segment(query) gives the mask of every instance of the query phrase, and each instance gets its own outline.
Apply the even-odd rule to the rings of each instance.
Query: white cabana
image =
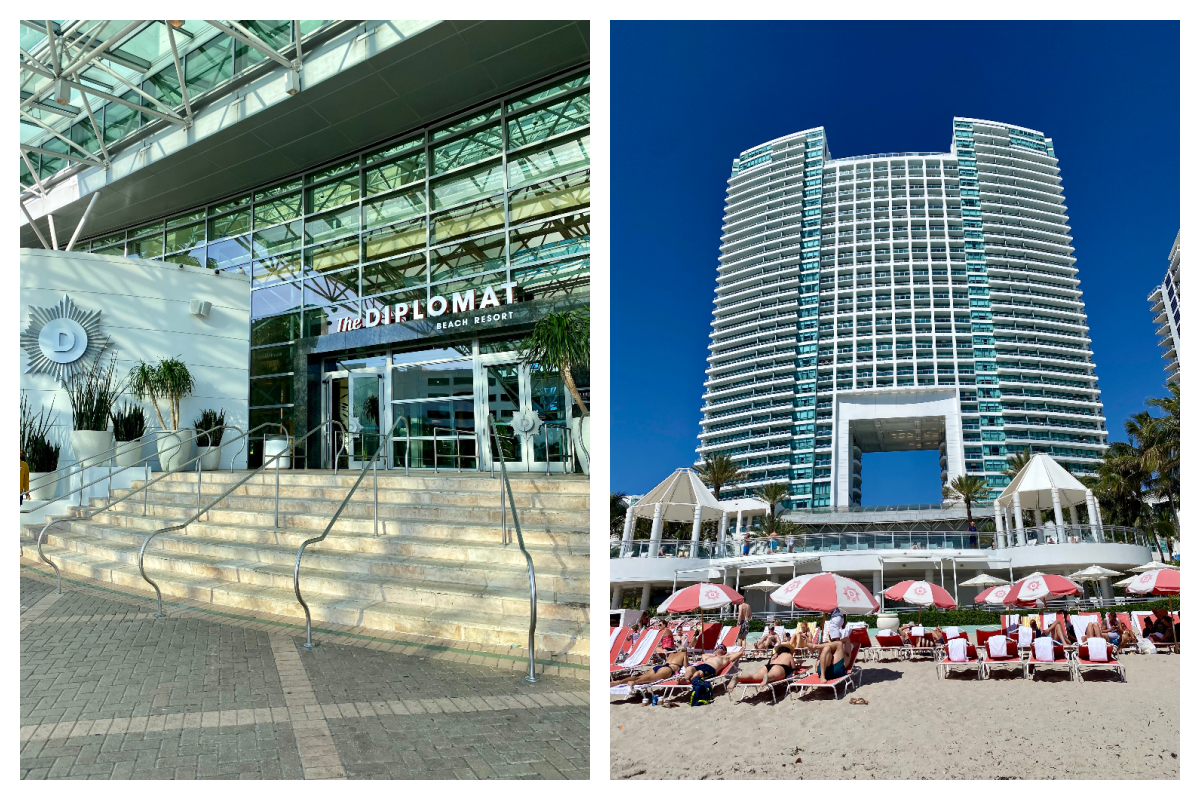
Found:
[[[1081,505],[1086,509],[1091,536],[1094,541],[1101,541],[1099,509],[1092,491],[1046,454],[1035,454],[1013,479],[994,503],[994,508],[998,545],[1005,548],[1010,542],[1018,546],[1027,544],[1022,511],[1032,511],[1039,543],[1044,543],[1048,529],[1055,542],[1064,543],[1068,536],[1064,520],[1064,509],[1069,510],[1071,527],[1079,529],[1080,521],[1078,509]],[[1053,511],[1053,524],[1042,525],[1042,511]],[[1083,535],[1081,528],[1071,535]]]
[[[627,509],[622,542],[627,543],[632,541],[635,518],[640,517],[652,520],[650,555],[656,557],[661,539],[663,522],[692,522],[692,534],[693,554],[698,543],[702,521],[724,520],[726,513],[692,468],[680,468]]]

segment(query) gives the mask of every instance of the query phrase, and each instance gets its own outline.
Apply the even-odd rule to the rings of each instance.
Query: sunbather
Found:
[[[739,661],[744,651],[743,649],[731,655],[725,646],[719,644],[714,653],[705,655],[700,662],[687,667],[684,672],[684,680],[690,682],[697,673],[706,679],[711,679],[721,672],[729,664]]]
[[[651,668],[639,675],[610,682],[610,687],[624,684],[630,686],[653,683],[669,678],[678,670],[686,666],[686,653],[682,652],[675,653],[665,656],[657,652],[651,656]]]
[[[755,673],[746,679],[752,683],[769,683],[789,677],[795,670],[794,652],[789,644],[778,644],[774,649],[771,659]],[[732,691],[737,685],[739,678],[735,674],[730,681],[729,690]]]
[[[818,653],[817,675],[826,680],[832,680],[846,675],[856,646],[841,639],[836,639],[829,642],[816,646]]]
[[[792,646],[794,652],[799,652],[807,649],[812,645],[804,625],[799,622],[795,630],[787,643]]]
[[[769,623],[764,630],[763,636],[756,642],[756,649],[762,650],[765,649],[771,649],[781,643],[772,626]]]
[[[1135,644],[1137,637],[1125,624],[1119,621],[1115,612],[1108,612],[1106,622],[1101,632],[1111,644],[1121,649]]]
[[[1176,642],[1174,622],[1164,609],[1155,609],[1152,617],[1147,619],[1146,625],[1143,631],[1143,637],[1156,642]]]
[[[676,648],[676,642],[673,634],[669,628],[667,628],[660,640],[657,648],[655,652],[666,654],[673,652]]]

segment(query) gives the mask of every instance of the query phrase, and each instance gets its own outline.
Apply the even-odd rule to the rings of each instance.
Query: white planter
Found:
[[[105,453],[114,446],[114,435],[112,431],[99,431],[73,430],[70,435],[73,453],[76,460],[82,463],[84,467],[91,467],[108,463],[110,453]],[[102,459],[100,454],[105,454]]]
[[[895,631],[899,631],[900,624],[898,615],[894,613],[889,612],[887,613],[882,613],[877,616],[877,629],[882,630],[887,629]]]
[[[265,438],[263,459],[263,463],[266,464],[268,469],[274,469],[277,465],[279,469],[291,469],[291,459],[290,455],[284,456],[272,461],[271,457],[288,451],[288,438],[279,436],[274,436]]]
[[[161,470],[166,471],[174,470],[187,463],[195,457],[195,432],[191,429],[181,429],[174,432],[167,432],[160,435],[157,441],[157,446]],[[189,468],[194,468],[194,462],[189,465]]]
[[[571,429],[575,453],[580,465],[581,471],[586,475],[590,475],[590,427],[591,415],[581,419],[577,418],[571,420]]]
[[[221,446],[210,446],[208,447],[197,447],[197,452],[200,456],[200,462],[202,470],[207,471],[215,471],[219,469],[221,453]]]
[[[144,441],[139,440],[127,442],[116,442],[117,449],[115,460],[117,465],[121,467],[128,467],[137,464],[142,458],[146,450]]]
[[[39,479],[55,473],[34,472],[30,472],[29,476],[31,489],[30,494],[30,500],[41,501],[50,500],[56,497],[57,490],[60,480],[47,480],[44,485],[39,486]]]

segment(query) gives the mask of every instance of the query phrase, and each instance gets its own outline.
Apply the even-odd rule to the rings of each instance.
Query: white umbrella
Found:
[[[1094,565],[1085,569],[1072,574],[1067,577],[1073,580],[1088,580],[1097,581],[1101,579],[1117,576],[1123,573]]]
[[[1009,585],[1010,582],[992,576],[987,574],[981,574],[959,584],[961,586],[994,586]]]
[[[1114,583],[1113,585],[1116,587],[1125,588],[1132,584],[1135,580],[1139,579],[1137,575],[1135,575],[1130,577]]]
[[[772,591],[779,588],[780,584],[767,580],[763,580],[757,583],[741,587],[742,590],[754,589],[766,591]]]
[[[1135,573],[1140,573],[1152,570],[1164,569],[1165,565],[1161,562],[1152,561],[1148,563],[1128,570],[1126,572]]]

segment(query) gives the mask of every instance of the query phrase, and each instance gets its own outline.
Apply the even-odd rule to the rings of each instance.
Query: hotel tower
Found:
[[[744,469],[738,483],[721,497],[739,497],[766,483],[789,482],[792,509],[861,506],[861,453],[929,449],[939,451],[943,485],[963,473],[983,477],[995,498],[1006,484],[1007,456],[1025,450],[1048,454],[1076,475],[1092,474],[1107,445],[1107,434],[1054,142],[1040,132],[1005,123],[955,117],[949,153],[889,153],[833,159],[822,127],[801,131],[748,149],[735,158],[728,182],[698,456],[726,452]]]

